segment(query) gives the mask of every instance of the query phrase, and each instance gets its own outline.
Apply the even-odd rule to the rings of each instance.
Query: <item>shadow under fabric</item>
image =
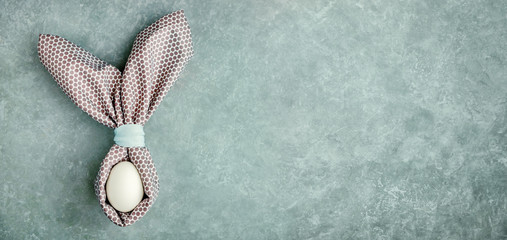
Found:
[[[140,219],[149,209],[156,199],[159,189],[158,176],[148,149],[144,145],[144,133],[142,128],[154,112],[193,54],[191,35],[183,10],[179,10],[163,17],[145,29],[137,35],[123,73],[113,66],[103,61],[76,45],[61,37],[47,34],[39,34],[38,51],[40,60],[65,93],[74,103],[97,121],[115,130],[115,143],[111,148],[102,162],[95,183],[95,191],[103,211],[111,221],[119,226],[128,226]],[[140,203],[130,212],[121,212],[112,207],[107,200],[105,186],[112,167],[122,161],[130,161],[137,169],[143,185],[144,196]]]

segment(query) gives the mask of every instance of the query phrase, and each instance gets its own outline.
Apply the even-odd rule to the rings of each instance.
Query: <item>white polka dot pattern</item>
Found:
[[[74,103],[97,121],[111,128],[116,128],[126,124],[137,124],[144,125],[156,109],[193,54],[191,35],[183,10],[179,10],[163,17],[145,29],[137,35],[123,74],[116,68],[99,59],[83,49],[61,37],[47,34],[39,36],[38,48],[40,60],[54,78],[65,93]],[[95,184],[95,191],[104,212],[112,222],[120,226],[127,226],[132,224],[142,217],[148,210],[156,199],[159,190],[158,177],[151,157],[147,148],[143,147],[128,148],[114,144],[102,162]],[[117,211],[108,203],[105,190],[105,185],[112,167],[120,161],[131,161],[137,169],[141,177],[145,194],[143,199],[133,211],[126,213]]]

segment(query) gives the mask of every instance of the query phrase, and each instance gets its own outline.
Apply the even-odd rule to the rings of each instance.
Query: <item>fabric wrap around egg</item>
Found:
[[[101,60],[85,50],[59,36],[44,34],[39,35],[38,50],[40,60],[65,93],[74,103],[97,121],[115,130],[115,143],[110,149],[102,163],[95,182],[95,192],[102,208],[107,217],[118,226],[129,226],[144,216],[154,202],[159,192],[159,179],[150,154],[144,143],[144,134],[143,127],[176,80],[193,53],[191,34],[183,9],[162,17],[137,35],[123,73],[113,66]],[[118,197],[114,197],[120,201],[127,196],[133,195],[133,201],[139,201],[131,211],[128,206],[122,211],[115,209],[111,203],[113,199],[113,190],[109,190],[111,195],[109,200],[106,185],[108,181]],[[127,166],[120,167],[116,179],[109,179],[112,170],[118,163],[127,161],[133,165],[137,173]],[[140,186],[135,179],[137,175],[143,189],[133,189]],[[124,181],[126,176],[131,179]]]

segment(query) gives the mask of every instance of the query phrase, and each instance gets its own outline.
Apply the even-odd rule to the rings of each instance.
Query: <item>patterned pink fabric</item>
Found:
[[[79,107],[99,122],[111,128],[116,128],[126,124],[135,124],[144,125],[153,113],[181,72],[193,53],[190,30],[182,9],[163,17],[145,29],[137,35],[123,74],[116,68],[99,59],[88,52],[65,39],[60,37],[46,34],[39,36],[38,49],[40,60],[69,98]],[[112,222],[120,226],[127,226],[132,224],[142,217],[148,210],[156,199],[159,189],[157,173],[148,149],[144,147],[124,147],[114,144],[102,162],[95,184],[95,191],[104,212]],[[107,201],[105,189],[105,185],[112,167],[120,161],[131,161],[138,170],[143,184],[145,196],[135,209],[127,213],[116,211]]]

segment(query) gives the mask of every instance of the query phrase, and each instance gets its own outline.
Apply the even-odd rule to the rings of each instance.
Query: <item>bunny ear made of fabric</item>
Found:
[[[94,56],[90,53],[67,40],[61,37],[47,34],[39,34],[38,50],[39,56],[41,62],[46,68],[69,98],[80,108],[97,121],[111,128],[117,127],[115,119],[115,115],[113,102],[116,91],[121,81],[121,73],[118,69]]]
[[[118,69],[94,56],[80,47],[61,37],[48,34],[39,34],[38,51],[40,60],[70,99],[79,107],[99,122],[113,129],[124,124],[137,124],[144,125],[154,112],[193,54],[192,42],[190,30],[182,9],[163,17],[145,29],[137,35],[123,75]]]
[[[137,124],[144,125],[156,109],[193,54],[192,42],[190,30],[182,9],[161,18],[138,34],[133,44],[133,48],[126,64],[121,85],[121,90],[117,92],[115,100],[117,112],[120,107],[123,115],[117,116],[118,122],[125,124]]]

